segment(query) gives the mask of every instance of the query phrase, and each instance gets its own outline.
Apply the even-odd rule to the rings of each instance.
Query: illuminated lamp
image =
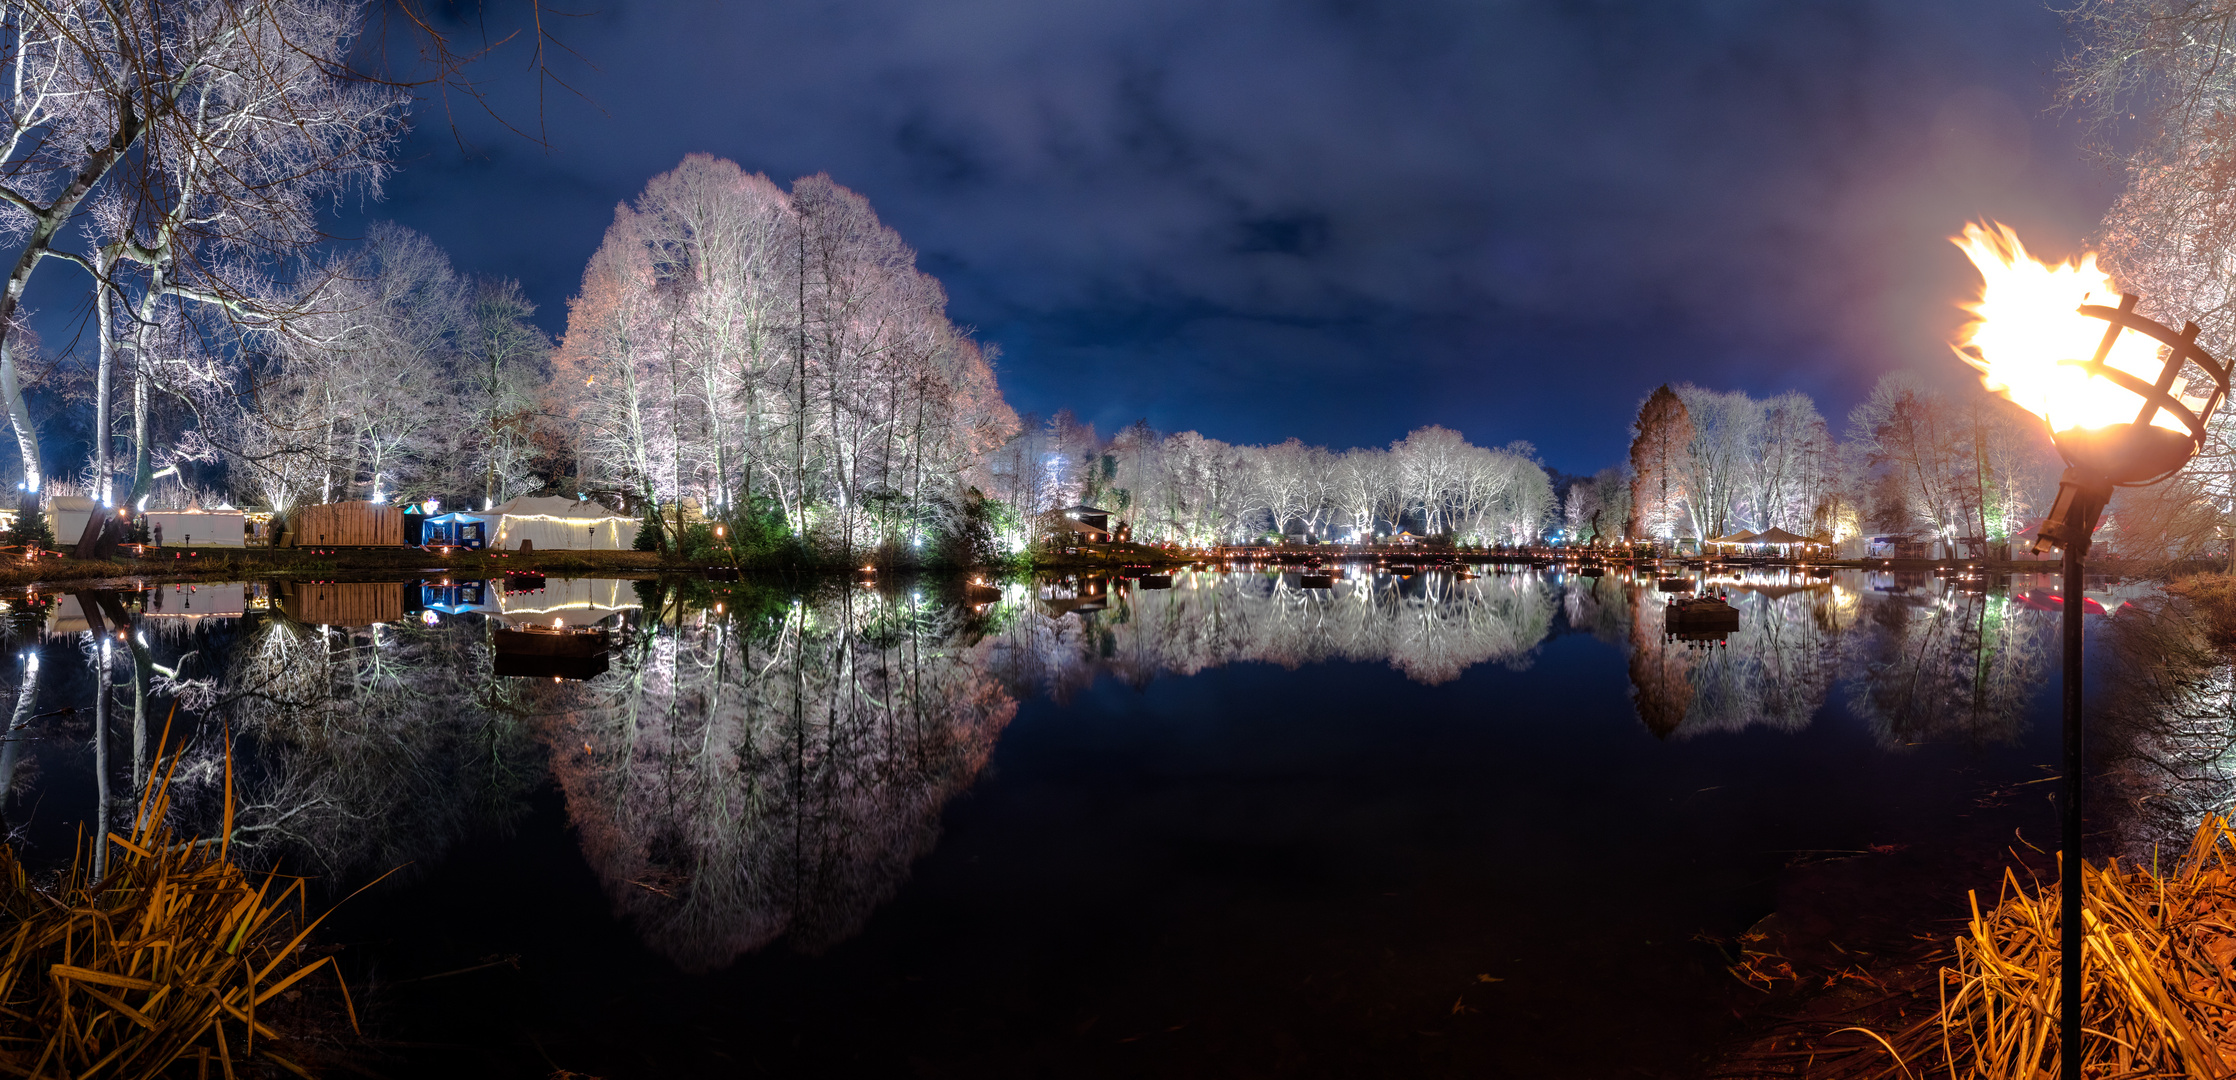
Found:
[[[2188,322],[2179,333],[2137,312],[2137,297],[2121,293],[2090,256],[2052,266],[2030,258],[2011,229],[1974,224],[1955,240],[1984,278],[1980,301],[1965,307],[1975,318],[1960,331],[1957,353],[1978,370],[1984,385],[2042,419],[2067,467],[2034,549],[2062,551],[2064,770],[2062,786],[2060,1076],[2080,1080],[2082,1060],[2082,940],[2081,843],[2084,748],[2082,708],[2084,559],[2114,487],[2155,485],[2181,471],[2204,444],[2206,422],[2230,391],[2230,369],[2196,343],[2197,326]],[[2200,375],[2206,382],[2202,397],[2185,393]]]

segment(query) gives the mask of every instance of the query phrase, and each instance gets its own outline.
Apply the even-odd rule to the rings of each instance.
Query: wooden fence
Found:
[[[304,506],[293,513],[283,542],[290,547],[400,547],[404,545],[404,511],[400,506],[359,501]]]

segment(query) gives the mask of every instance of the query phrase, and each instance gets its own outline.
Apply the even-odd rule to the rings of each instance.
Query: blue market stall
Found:
[[[475,551],[488,547],[496,517],[492,514],[461,512],[452,512],[426,517],[422,524],[421,547],[459,547]]]

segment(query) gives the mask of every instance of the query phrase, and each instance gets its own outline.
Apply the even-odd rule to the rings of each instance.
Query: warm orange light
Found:
[[[2111,278],[2098,267],[2094,253],[2051,266],[2031,258],[2012,229],[2002,225],[1967,224],[1961,237],[1951,238],[1984,277],[1980,301],[1962,306],[1975,317],[1959,331],[1956,347],[1959,356],[1978,370],[1985,386],[2045,420],[2056,433],[2134,423],[2142,402],[2135,394],[2080,367],[2094,356],[2109,324],[2076,310],[2085,303],[2118,308],[2122,296]],[[2141,333],[2121,333],[2105,360],[2106,365],[2127,372],[2146,384],[2156,384],[2163,368],[2160,344]],[[2178,417],[2158,409],[2150,424],[2186,435],[2190,433]],[[2195,412],[2202,410],[2206,399],[2185,396],[2183,380],[2176,378],[2169,392]]]

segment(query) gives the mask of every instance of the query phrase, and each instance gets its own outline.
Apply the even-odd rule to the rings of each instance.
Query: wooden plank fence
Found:
[[[363,500],[301,507],[294,512],[285,539],[288,547],[400,547],[404,545],[404,512],[402,507],[392,504],[376,504]]]

